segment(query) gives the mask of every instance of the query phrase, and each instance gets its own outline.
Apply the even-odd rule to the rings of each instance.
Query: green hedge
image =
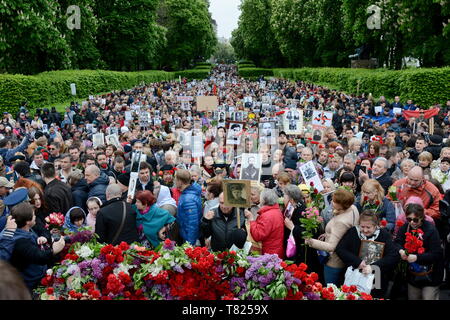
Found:
[[[243,68],[255,68],[257,67],[253,64],[239,64],[238,68],[240,69]]]
[[[437,103],[445,104],[450,97],[450,67],[442,68],[394,70],[378,69],[373,70],[365,69],[323,68],[278,69],[273,69],[274,76],[313,83],[320,85],[327,85],[334,89],[341,90],[348,93],[355,94],[358,92],[358,80],[359,82],[359,93],[371,93],[377,100],[381,94],[392,100],[398,94],[403,102],[410,99],[423,107],[427,108]]]
[[[273,71],[272,69],[258,68],[239,68],[239,76],[243,77],[244,78],[253,78],[263,76],[273,76]]]
[[[22,101],[27,101],[30,108],[45,107],[51,104],[60,103],[73,99],[83,97],[102,92],[109,92],[115,90],[129,89],[143,82],[148,83],[174,79],[174,74],[169,72],[159,71],[125,72],[121,72],[97,70],[66,70],[58,71],[46,72],[32,76],[0,74],[0,109],[2,112],[7,111],[13,113],[17,112]],[[71,96],[70,83],[76,83],[77,97]]]
[[[196,63],[196,66],[206,66],[211,67],[212,65],[211,63],[205,62],[200,62]]]
[[[209,75],[209,69],[190,69],[188,70],[179,71],[173,72],[173,73],[178,80],[179,76],[181,76],[183,78],[187,78],[188,80],[197,79],[199,79],[198,80],[207,78]]]
[[[196,66],[192,69],[195,70],[211,70],[211,66],[208,66],[202,65],[200,66]]]
[[[239,60],[238,65],[245,64],[254,64],[254,62],[250,60]]]

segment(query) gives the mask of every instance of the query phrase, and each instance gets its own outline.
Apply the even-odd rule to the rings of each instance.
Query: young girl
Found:
[[[87,214],[86,222],[87,226],[91,227],[93,232],[95,233],[95,227],[97,214],[100,209],[102,205],[102,201],[97,197],[92,197],[87,200],[86,204],[88,209],[88,216]]]
[[[85,226],[86,215],[83,209],[79,207],[73,207],[66,213],[65,218],[65,220],[63,228],[68,230],[71,232],[78,232],[81,227]]]

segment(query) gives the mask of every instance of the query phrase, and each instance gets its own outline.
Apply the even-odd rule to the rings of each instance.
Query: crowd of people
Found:
[[[431,125],[411,99],[404,103],[397,96],[392,103],[382,97],[377,101],[370,95],[349,95],[320,86],[280,79],[245,80],[239,77],[235,65],[217,65],[204,81],[167,81],[91,97],[80,105],[72,102],[62,116],[54,109],[37,109],[30,117],[30,107],[24,102],[17,116],[4,112],[0,127],[0,256],[17,270],[30,290],[35,289],[48,267],[55,263],[65,244],[65,238],[46,226],[49,213],[65,214],[64,230],[75,233],[88,227],[98,235],[98,241],[115,245],[123,241],[155,248],[166,238],[216,251],[251,245],[251,251],[258,254],[270,253],[297,263],[306,262],[310,271],[318,272],[323,283],[343,284],[346,269],[351,266],[369,275],[377,265],[382,271],[381,287],[372,291],[376,297],[395,299],[438,299],[448,266],[450,191],[450,123],[447,117],[450,100],[433,115]],[[299,221],[303,212],[314,203],[317,193],[302,173],[302,167],[312,162],[320,182],[324,205],[319,210],[323,221],[313,237],[304,237],[305,226]],[[226,180],[251,180],[251,190],[241,200],[250,204],[247,208],[230,206],[228,198],[243,194],[236,183],[228,195],[224,188]],[[320,131],[311,125],[313,110],[324,110],[333,112],[332,125]],[[405,247],[407,235],[419,229],[424,246],[419,253],[409,253]],[[367,240],[381,245],[382,249],[372,260],[361,256],[361,249]],[[217,106],[199,110],[195,96],[217,96]],[[398,270],[402,261],[418,265],[422,268],[402,275]],[[291,234],[295,241],[296,253],[285,256]],[[297,114],[302,111],[304,119],[294,117],[284,125],[287,114]],[[405,116],[404,111],[418,111],[417,116]],[[296,134],[286,134],[293,130],[301,130]],[[303,120],[300,127],[294,123]]]

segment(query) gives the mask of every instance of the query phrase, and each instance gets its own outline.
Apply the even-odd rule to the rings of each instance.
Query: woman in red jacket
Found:
[[[284,257],[283,241],[284,233],[284,218],[278,204],[278,197],[275,191],[271,189],[265,189],[261,192],[260,199],[261,208],[258,212],[258,216],[255,221],[250,221],[250,233],[254,240],[262,243],[262,254],[268,253],[269,254],[277,254],[282,260]],[[253,218],[251,211],[245,210],[245,215],[248,220],[252,220]]]

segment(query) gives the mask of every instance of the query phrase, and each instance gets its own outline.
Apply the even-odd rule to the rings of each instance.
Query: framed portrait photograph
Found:
[[[302,134],[303,132],[303,110],[299,110],[295,108],[292,108],[283,114],[283,126],[284,130],[288,135],[292,134],[293,135]]]
[[[320,178],[314,165],[313,161],[309,161],[299,167],[299,169],[304,180],[306,185],[310,185],[311,182],[313,182],[315,187],[317,188],[318,192],[320,192],[324,189]]]
[[[276,127],[276,123],[271,121],[267,122],[260,122],[259,125],[259,143],[262,144],[266,144],[275,145],[277,142],[277,136],[278,138]]]
[[[115,134],[108,135],[106,136],[106,140],[107,144],[114,145],[118,148],[121,148],[121,145],[119,141],[119,137],[118,137],[117,133],[113,133]]]
[[[262,166],[261,154],[257,153],[243,153],[242,156],[241,168],[240,175],[240,179],[243,180],[249,180],[258,181],[260,180],[261,172],[261,164]]]
[[[96,148],[101,145],[104,145],[105,143],[104,138],[104,134],[102,133],[97,133],[93,135],[93,147]]]
[[[229,125],[229,129],[227,133],[227,139],[226,144],[231,145],[239,145],[241,141],[241,137],[243,133],[244,126],[244,122],[231,122],[230,120]]]
[[[236,207],[249,208],[251,205],[250,197],[251,191],[251,180],[223,180],[224,202],[225,206]]]
[[[367,240],[361,240],[361,244],[359,253],[359,257],[363,260],[365,261],[366,265],[370,265],[379,260],[383,257],[384,247],[385,247],[385,243]]]

